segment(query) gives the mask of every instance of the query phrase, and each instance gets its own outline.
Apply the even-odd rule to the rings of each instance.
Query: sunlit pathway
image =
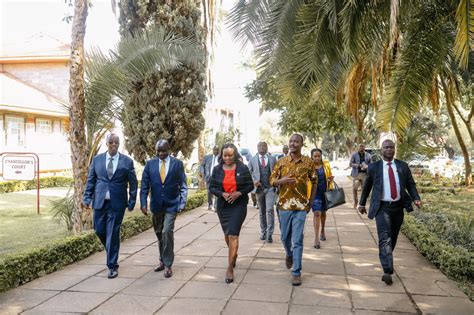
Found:
[[[272,245],[259,240],[257,210],[251,206],[241,234],[241,241],[234,284],[224,284],[227,250],[216,214],[201,208],[179,216],[176,222],[174,276],[170,279],[165,279],[162,273],[152,271],[158,260],[158,251],[154,234],[151,229],[121,244],[119,278],[108,280],[102,251],[78,263],[0,295],[0,314],[22,313],[29,314],[76,313],[107,314],[272,314],[370,314],[409,313],[474,314],[474,306],[460,290],[438,270],[417,252],[405,237],[401,234],[395,255],[395,270],[394,285],[386,286],[381,280],[382,271],[379,265],[376,238],[375,223],[365,218],[361,218],[351,206],[351,200],[349,195],[348,204],[328,211],[327,228],[327,241],[321,242],[322,250],[312,248],[314,237],[312,217],[308,216],[305,234],[302,287],[292,287],[290,273],[285,267],[283,249],[277,234]],[[341,178],[346,193],[350,192],[348,180]]]

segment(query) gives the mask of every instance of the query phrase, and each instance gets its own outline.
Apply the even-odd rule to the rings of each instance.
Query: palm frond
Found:
[[[456,21],[457,25],[456,36],[454,47],[454,52],[459,64],[462,69],[467,69],[469,60],[469,51],[473,49],[474,45],[473,41],[474,33],[474,2],[470,0],[460,0],[456,12]]]
[[[431,92],[434,76],[444,65],[449,50],[450,36],[450,30],[445,22],[447,15],[442,9],[429,6],[420,6],[419,12],[410,18],[411,23],[407,27],[407,31],[401,49],[399,58],[396,62],[383,101],[383,106],[379,112],[378,127],[384,130],[391,130],[400,136],[403,135],[414,114],[419,110],[423,99],[427,97]]]

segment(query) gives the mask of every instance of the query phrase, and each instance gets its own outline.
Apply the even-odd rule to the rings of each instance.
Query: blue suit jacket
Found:
[[[367,178],[364,185],[359,204],[365,206],[368,196],[372,189],[372,192],[368,217],[373,220],[380,208],[380,204],[383,197],[383,160],[379,160],[379,161],[369,164],[367,174]],[[415,182],[414,181],[410,170],[407,163],[399,160],[394,159],[394,163],[396,164],[400,187],[402,206],[409,212],[413,211],[412,200],[420,200],[420,197],[417,191]]]
[[[164,182],[162,183],[159,170],[159,158],[155,158],[147,161],[142,177],[140,193],[140,200],[141,208],[147,208],[147,199],[149,192],[151,196],[150,201],[150,208],[151,212],[156,213],[162,211],[175,213],[185,208],[187,196],[187,190],[186,177],[182,161],[170,156],[170,164],[168,172]]]
[[[133,160],[126,155],[120,154],[116,171],[111,179],[108,178],[106,166],[106,153],[102,153],[94,157],[90,166],[85,190],[83,198],[83,203],[87,205],[92,204],[93,209],[101,209],[103,206],[107,189],[110,193],[111,208],[115,210],[125,210],[125,208],[133,209],[136,203],[137,191],[137,180],[134,168]],[[129,199],[127,199],[127,186],[129,186]]]
[[[350,161],[350,165],[352,168],[351,172],[351,176],[354,178],[357,177],[358,173],[359,173],[358,164],[361,164],[361,162],[365,162],[368,165],[370,165],[371,161],[371,155],[367,152],[365,152],[364,161],[360,161],[360,159],[359,152],[354,152],[351,157]]]

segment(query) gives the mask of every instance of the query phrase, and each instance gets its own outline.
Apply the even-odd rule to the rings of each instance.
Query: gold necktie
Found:
[[[162,183],[164,183],[166,175],[166,167],[165,163],[166,163],[163,159],[161,162],[160,175]]]

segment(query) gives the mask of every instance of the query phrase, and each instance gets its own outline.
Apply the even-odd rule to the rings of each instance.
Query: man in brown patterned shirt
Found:
[[[289,270],[292,266],[292,283],[295,287],[301,285],[301,276],[304,230],[305,222],[307,213],[312,207],[317,184],[317,178],[315,174],[315,166],[313,161],[309,157],[303,156],[301,152],[303,145],[303,136],[299,134],[294,134],[290,137],[289,144],[290,155],[280,159],[275,166],[270,179],[271,186],[280,187],[279,200],[277,206],[280,216],[280,221],[281,239],[286,252],[286,266]],[[310,181],[313,183],[310,197],[308,199],[308,184]]]

